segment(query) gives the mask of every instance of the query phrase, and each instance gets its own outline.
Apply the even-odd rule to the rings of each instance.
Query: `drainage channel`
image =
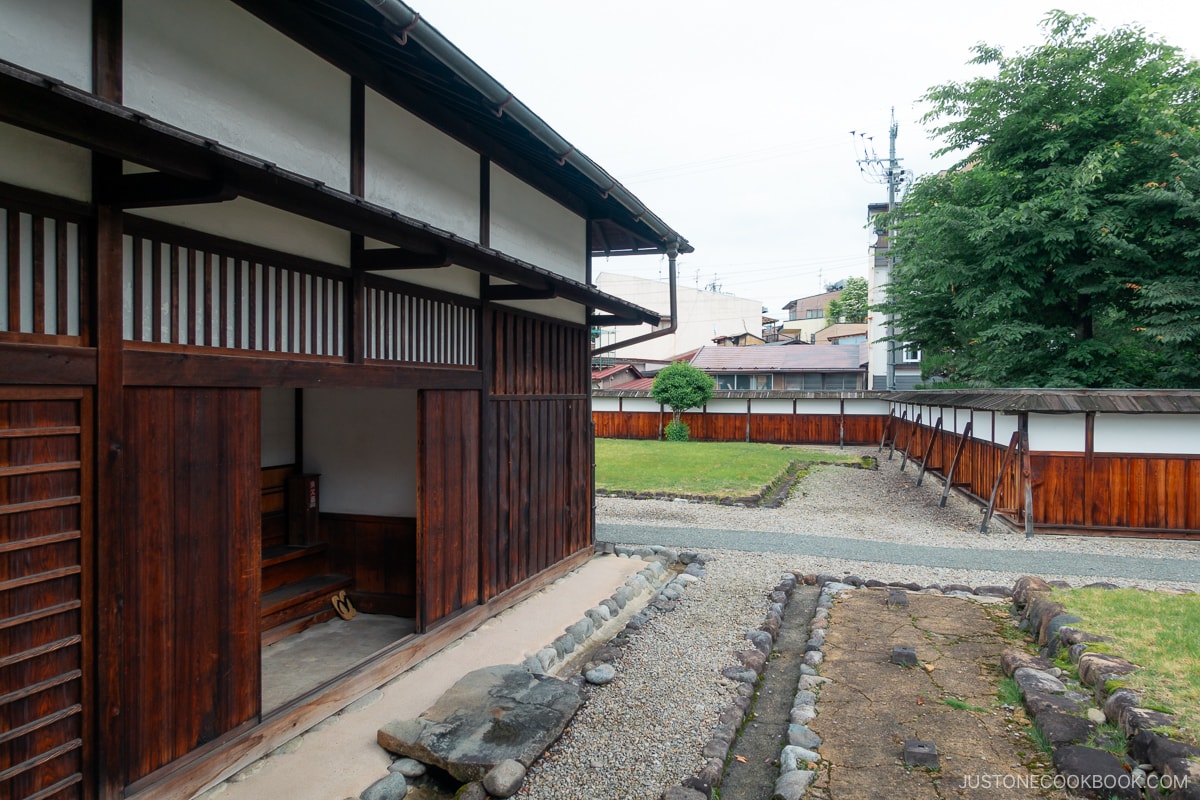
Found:
[[[760,800],[773,794],[776,781],[780,773],[779,760],[782,747],[787,744],[787,732],[803,664],[810,623],[815,611],[820,591],[818,586],[796,586],[784,610],[778,636],[759,682],[755,699],[741,731],[729,750],[730,755],[720,786],[720,800]]]

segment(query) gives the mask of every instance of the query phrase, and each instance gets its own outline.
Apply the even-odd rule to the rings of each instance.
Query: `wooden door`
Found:
[[[421,391],[419,395],[417,566],[417,626],[422,632],[431,624],[455,612],[478,603],[480,599],[479,580],[480,571],[479,518],[480,393],[476,391]]]
[[[84,389],[0,387],[0,798],[80,798],[87,795],[92,782],[85,779],[85,732],[90,715],[89,640],[85,619],[90,610],[89,554],[90,542],[90,471],[89,395]]]
[[[260,466],[260,397],[257,389],[128,388],[125,395],[125,473],[124,522],[119,552],[104,552],[104,558],[121,558],[125,585],[122,619],[123,649],[110,660],[121,673],[123,701],[120,716],[125,752],[125,778],[130,784],[241,725],[256,722],[261,706],[261,676],[259,614],[261,554],[259,546]]]

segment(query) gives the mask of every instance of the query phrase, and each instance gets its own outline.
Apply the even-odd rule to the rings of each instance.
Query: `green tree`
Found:
[[[845,285],[839,297],[831,301],[826,311],[826,318],[831,324],[839,322],[854,323],[865,323],[869,309],[868,296],[869,285],[867,279],[862,277],[850,277],[845,280]]]
[[[899,339],[922,347],[926,377],[932,373],[980,385],[1087,387],[1200,387],[1200,65],[1135,26],[1095,33],[1093,19],[1052,11],[1042,24],[1046,42],[1010,56],[988,45],[977,45],[972,63],[995,68],[995,76],[932,87],[924,97],[931,109],[924,119],[946,144],[938,154],[959,153],[962,160],[946,172],[918,180],[897,210],[885,218],[896,260],[886,301],[875,310],[895,315]]]
[[[673,414],[672,422],[668,426],[668,440],[686,440],[688,436],[687,425],[680,420],[681,413],[690,408],[703,406],[713,395],[715,382],[712,377],[687,362],[677,361],[663,369],[656,375],[650,392],[656,402],[671,407]]]

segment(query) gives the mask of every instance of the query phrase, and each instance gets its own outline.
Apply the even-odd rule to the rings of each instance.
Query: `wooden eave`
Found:
[[[745,399],[752,400],[767,399],[776,400],[780,399],[789,400],[821,399],[876,400],[884,399],[881,393],[872,391],[816,391],[794,390],[714,390],[712,399]],[[630,389],[610,388],[608,389],[593,389],[592,397],[643,398],[653,399],[651,389]]]
[[[607,312],[628,324],[659,324],[659,314],[554,273],[368,201],[137,112],[51,78],[0,59],[0,120],[20,127],[107,155],[143,165],[171,177],[160,181],[172,193],[162,199],[175,204],[187,201],[185,187],[190,184],[198,194],[196,202],[212,202],[215,194],[224,199],[235,195],[390,244],[417,254],[445,256],[455,264],[557,297]],[[137,197],[125,204],[155,205],[155,199],[143,187]]]
[[[478,91],[413,41],[400,45],[383,19],[365,3],[348,3],[341,0],[295,0],[286,4],[268,0],[234,0],[238,5],[349,74],[533,186],[587,220],[591,236],[593,254],[606,256],[665,253],[671,245],[591,180],[557,156],[510,117],[487,103]],[[695,249],[677,234],[681,254]]]
[[[1097,389],[1003,389],[939,391],[935,389],[887,393],[880,395],[885,399],[895,402],[931,406],[944,406],[1005,413],[1021,413],[1025,412],[1055,414],[1098,412],[1136,414],[1151,413],[1200,414],[1200,392],[1192,390],[1119,390]]]

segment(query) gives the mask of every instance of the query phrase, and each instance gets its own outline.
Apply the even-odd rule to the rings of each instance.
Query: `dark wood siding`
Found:
[[[749,435],[747,439],[747,415],[734,413],[708,413],[701,411],[685,412],[680,419],[690,427],[690,437],[697,440],[716,441],[745,441],[784,444],[810,444],[839,445],[839,428],[844,418],[844,443],[850,445],[878,444],[887,418],[881,415],[798,414],[758,413],[752,410],[749,420]],[[654,412],[593,411],[592,416],[598,438],[654,439],[659,437],[660,413]],[[663,423],[671,421],[669,408],[661,418]]]
[[[450,614],[479,602],[479,393],[472,391],[421,391],[418,396],[419,439],[418,444],[418,511],[416,552],[417,566],[418,625],[421,630]]]
[[[484,446],[496,457],[487,459],[483,482],[484,590],[488,598],[504,591],[592,545],[590,494],[592,469],[587,330],[578,326],[498,311],[493,314],[492,341],[495,364],[488,405],[488,440]]]
[[[416,616],[416,519],[349,514],[321,514],[322,536],[328,541],[330,567],[333,572],[350,575],[354,580],[353,594],[357,608],[366,613],[388,613],[403,616]]]
[[[259,525],[260,501],[260,403],[258,390],[134,388],[125,392],[126,468],[124,539],[103,557],[123,559],[126,586],[137,588],[124,597],[123,652],[110,655],[106,668],[122,671],[122,717],[127,779],[131,783],[259,715],[260,702],[259,607],[260,572]]]
[[[90,536],[87,508],[90,479],[86,399],[82,390],[0,389],[0,797],[19,799],[39,797],[84,798],[84,748],[90,699],[88,627],[82,617],[90,611],[87,577]]]

